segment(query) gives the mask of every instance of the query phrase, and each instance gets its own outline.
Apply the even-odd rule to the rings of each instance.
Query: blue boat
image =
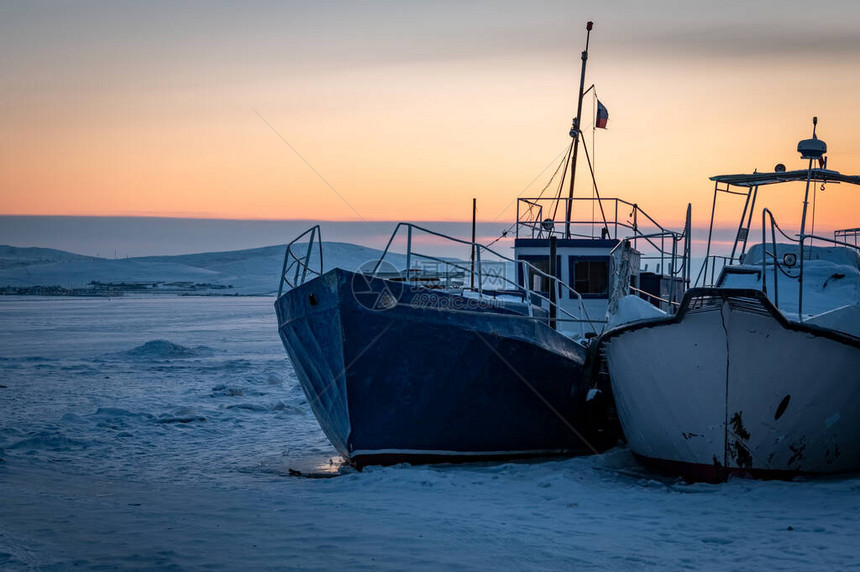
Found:
[[[605,327],[607,310],[614,300],[634,292],[669,310],[682,297],[690,268],[678,261],[689,257],[689,232],[677,233],[661,227],[635,204],[612,198],[590,197],[573,197],[573,183],[578,148],[586,143],[579,135],[579,119],[574,119],[569,152],[545,188],[560,174],[556,194],[518,199],[513,259],[475,241],[473,208],[473,240],[458,239],[411,223],[399,223],[378,261],[366,268],[325,270],[319,225],[310,229],[287,246],[276,307],[279,333],[314,414],[333,446],[353,465],[504,459],[533,456],[597,453],[618,443],[620,432],[607,378],[591,342]],[[427,244],[447,244],[469,255],[458,258],[425,249]],[[396,245],[405,243],[405,258],[390,262]],[[582,108],[583,88],[581,84],[578,116]]]
[[[334,269],[283,294],[276,303],[280,334],[313,411],[328,438],[342,456],[355,465],[487,459],[593,452],[615,442],[616,436],[591,420],[604,417],[597,400],[587,401],[589,386],[584,383],[587,348],[549,327],[546,321],[529,318],[522,303],[472,304],[459,295]]]

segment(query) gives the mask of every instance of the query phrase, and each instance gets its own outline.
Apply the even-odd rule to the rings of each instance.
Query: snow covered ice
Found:
[[[640,469],[624,447],[599,456],[513,463],[375,468],[338,473],[334,452],[318,427],[278,339],[271,298],[164,297],[72,299],[0,297],[0,533],[0,569],[114,569],[499,569],[840,569],[859,566],[860,479],[855,476],[787,482],[734,479],[722,485],[691,484],[652,476]],[[289,476],[291,468],[310,469],[336,477],[316,480]]]

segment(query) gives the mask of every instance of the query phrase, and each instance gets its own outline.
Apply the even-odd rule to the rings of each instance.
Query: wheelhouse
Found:
[[[689,282],[689,211],[686,232],[680,233],[665,229],[635,204],[616,198],[581,198],[567,199],[572,205],[571,212],[587,211],[591,215],[599,211],[600,218],[557,222],[552,215],[560,210],[557,205],[566,199],[524,198],[519,200],[514,248],[516,258],[569,285],[582,298],[590,316],[604,316],[612,298],[632,292],[666,311],[679,302]],[[526,276],[520,266],[517,278],[518,286],[550,295],[549,282],[544,275],[535,274]],[[571,307],[579,303],[571,293],[554,292],[555,298],[561,307]],[[551,251],[555,251],[555,261],[551,260]]]

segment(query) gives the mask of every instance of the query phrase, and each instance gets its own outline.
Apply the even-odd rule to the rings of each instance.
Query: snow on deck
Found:
[[[816,247],[804,248],[805,255],[803,279],[803,310],[804,320],[841,308],[860,304],[860,255],[856,252],[843,247]],[[777,244],[777,258],[781,265],[775,274],[772,260],[765,266],[764,279],[768,296],[789,319],[797,319],[799,292],[799,248],[794,245]],[[762,289],[762,249],[760,244],[753,245],[743,259],[743,264],[729,267],[719,285],[728,288],[739,288]],[[850,308],[818,321],[822,325],[850,333],[860,331],[860,322],[857,318],[858,314]],[[786,266],[783,261],[785,254],[793,254],[797,261],[792,267]]]

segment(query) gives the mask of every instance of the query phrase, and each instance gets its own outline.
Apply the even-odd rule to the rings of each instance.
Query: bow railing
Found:
[[[304,283],[309,277],[320,276],[323,272],[323,259],[321,237],[321,231],[319,225],[315,225],[301,234],[287,245],[279,283],[278,296],[280,297],[284,291],[285,283],[289,289],[294,288]],[[314,252],[318,252],[318,265],[316,268],[312,261]],[[301,241],[307,237],[307,245]]]

